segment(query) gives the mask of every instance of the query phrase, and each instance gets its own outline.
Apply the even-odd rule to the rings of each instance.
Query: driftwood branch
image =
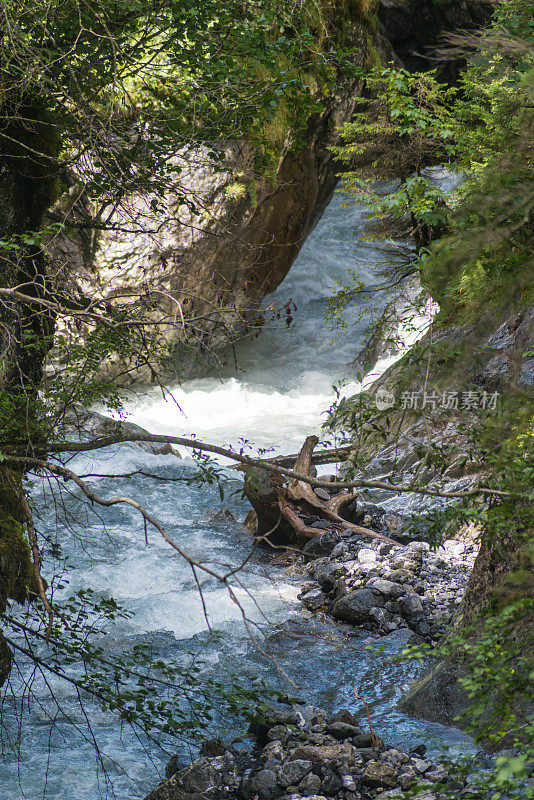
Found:
[[[315,487],[333,490],[362,488],[379,489],[395,494],[402,493],[415,493],[426,496],[442,498],[459,499],[481,496],[525,499],[530,501],[529,495],[484,486],[477,482],[469,489],[457,491],[447,491],[434,484],[423,485],[415,483],[406,484],[377,479],[363,479],[336,481],[327,480],[297,473],[293,469],[281,466],[273,459],[261,460],[231,449],[189,438],[158,434],[142,433],[121,433],[113,435],[98,437],[87,442],[49,442],[41,449],[34,445],[30,448],[27,441],[9,441],[4,443],[2,449],[5,464],[21,465],[27,467],[40,466],[42,458],[56,454],[69,452],[74,453],[93,451],[121,443],[134,442],[145,442],[169,444],[187,447],[193,452],[214,453],[239,463],[246,467],[252,467],[269,473],[298,479]],[[25,454],[31,449],[32,455]]]
[[[332,497],[321,498],[304,479],[310,476],[313,460],[313,451],[319,440],[316,436],[308,436],[296,458],[292,472],[295,477],[291,477],[286,486],[281,479],[260,483],[250,480],[250,473],[247,473],[246,492],[258,515],[258,520],[267,524],[272,521],[276,513],[280,513],[280,522],[277,534],[291,538],[315,538],[324,530],[310,525],[305,520],[310,516],[329,522],[332,528],[342,531],[349,530],[361,536],[392,542],[389,538],[370,529],[351,523],[340,516],[339,511],[355,499],[356,493],[340,490]],[[259,529],[260,536],[264,532]]]

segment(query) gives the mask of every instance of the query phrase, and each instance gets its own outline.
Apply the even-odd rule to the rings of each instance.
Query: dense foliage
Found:
[[[337,151],[342,161],[355,170],[346,179],[344,189],[370,200],[370,218],[380,221],[385,236],[395,236],[404,230],[413,236],[412,268],[442,307],[433,327],[446,332],[452,325],[479,326],[483,336],[482,319],[531,306],[534,273],[532,207],[534,198],[533,119],[534,52],[532,46],[532,4],[507,0],[497,5],[492,24],[481,36],[456,36],[441,56],[468,55],[468,65],[454,90],[436,83],[432,74],[408,75],[391,67],[374,72],[368,83],[370,119],[362,113],[343,132],[348,143]],[[462,682],[472,703],[461,721],[483,746],[513,748],[497,758],[494,767],[479,774],[472,762],[461,767],[471,775],[468,798],[524,798],[533,796],[528,779],[533,757],[532,682],[533,609],[532,605],[534,436],[531,399],[521,393],[504,398],[496,420],[484,415],[459,427],[466,454],[457,467],[488,472],[488,484],[510,496],[454,505],[435,517],[433,529],[437,542],[467,522],[479,527],[487,577],[472,584],[455,627],[433,656],[458,663],[466,670]],[[471,356],[443,339],[435,346],[430,335],[405,360],[399,386],[408,389],[416,369],[447,386],[447,376],[463,374]],[[401,419],[386,412],[378,415],[363,401],[337,404],[330,424],[343,425],[361,449],[366,439],[390,441],[398,425],[398,437],[413,415]],[[455,454],[430,438],[422,464],[444,475]],[[462,177],[462,183],[448,194],[436,189],[429,166],[445,162]],[[407,167],[398,185],[369,183],[369,179],[395,179],[394,166],[383,153],[392,141],[398,150],[397,162]],[[352,296],[350,284],[342,288],[331,309],[337,313]],[[371,166],[360,168],[364,154],[372,153]],[[428,233],[426,225],[437,226],[438,240]],[[420,91],[426,85],[431,107]],[[493,584],[502,569],[507,575]]]
[[[437,82],[434,71],[422,73],[410,73],[404,69],[391,66],[386,68],[377,68],[365,76],[366,90],[358,102],[359,109],[353,120],[342,127],[341,132],[346,144],[334,149],[340,161],[349,169],[342,174],[341,191],[370,204],[372,220],[381,223],[384,235],[390,235],[395,226],[399,235],[408,235],[414,239],[417,253],[429,243],[447,220],[444,194],[423,171],[426,166],[450,161],[454,155],[451,104],[455,90]],[[393,183],[384,191],[384,182]],[[371,230],[376,234],[378,227],[376,223]]]

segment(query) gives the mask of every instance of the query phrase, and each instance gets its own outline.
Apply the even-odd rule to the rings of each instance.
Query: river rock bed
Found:
[[[304,583],[298,596],[305,607],[313,613],[324,612],[341,622],[348,623],[370,631],[388,634],[399,628],[408,628],[424,641],[434,644],[444,632],[461,600],[479,548],[473,537],[445,540],[439,548],[433,550],[426,541],[412,541],[407,544],[396,544],[354,536],[332,538],[332,532],[326,530],[315,543],[315,548],[323,547],[330,550],[329,554],[314,558],[309,552],[300,557],[302,571],[311,579]],[[312,560],[301,562],[311,556]]]
[[[458,797],[465,785],[456,776],[452,777],[444,766],[425,758],[426,746],[419,745],[409,752],[385,745],[381,738],[362,729],[349,711],[343,710],[331,715],[316,706],[271,704],[253,720],[250,731],[256,740],[253,751],[237,750],[219,740],[205,742],[201,751],[201,757],[185,768],[176,771],[175,760],[171,759],[167,768],[167,780],[148,795],[145,800],[286,800],[362,800],[403,798],[417,784],[419,800],[440,800],[440,786],[449,793],[458,790]]]

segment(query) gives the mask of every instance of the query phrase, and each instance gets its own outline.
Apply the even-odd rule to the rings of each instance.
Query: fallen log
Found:
[[[317,453],[313,451],[311,462],[313,466],[342,462],[347,460],[351,451],[350,445],[345,447],[326,449]],[[298,458],[299,454],[292,454],[288,455],[281,455],[259,459],[257,461],[264,461],[272,463],[285,468],[292,468]],[[245,465],[241,464],[236,464],[232,469],[244,471],[250,468]]]
[[[339,512],[356,498],[356,493],[342,490],[327,500],[321,499],[308,484],[301,480],[291,478],[287,483],[279,476],[257,468],[245,468],[245,493],[257,514],[258,524],[257,535],[273,543],[295,544],[304,539],[309,539],[319,535],[326,529],[313,524],[313,520],[328,522],[332,528],[341,532],[347,530],[364,537],[393,542],[389,537],[367,528],[351,523],[340,516]],[[313,466],[313,451],[318,442],[317,436],[308,436],[304,443],[292,466],[295,472],[308,476]]]

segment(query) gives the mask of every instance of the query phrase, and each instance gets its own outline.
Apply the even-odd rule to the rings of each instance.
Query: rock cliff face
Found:
[[[139,291],[171,350],[165,368],[167,375],[179,375],[184,366],[188,372],[205,362],[216,360],[222,351],[249,331],[262,299],[276,288],[286,275],[308,233],[330,199],[336,184],[336,168],[329,148],[337,139],[336,127],[351,117],[359,84],[353,79],[345,81],[338,93],[326,100],[323,111],[310,119],[300,147],[291,146],[289,132],[272,178],[258,173],[253,147],[245,142],[230,142],[218,145],[225,158],[221,163],[210,156],[215,148],[200,147],[180,151],[172,159],[174,174],[163,199],[149,194],[126,196],[114,216],[115,229],[100,233],[95,244],[74,240],[56,241],[50,246],[54,273],[64,280],[73,281],[67,264],[74,264],[77,282],[85,293],[126,298]],[[367,47],[360,25],[354,25],[351,39],[359,60],[366,58]],[[71,213],[82,215],[88,210],[82,207],[74,186],[68,198],[61,198],[59,203],[70,203]],[[150,380],[150,374],[135,373],[134,380]]]
[[[244,141],[219,144],[225,161],[212,161],[208,148],[183,149],[172,156],[173,173],[164,198],[150,194],[125,196],[115,215],[115,230],[100,232],[96,241],[86,235],[55,242],[51,249],[54,275],[71,284],[77,281],[84,292],[104,296],[131,296],[139,291],[157,324],[170,353],[163,371],[169,376],[190,373],[221,357],[227,347],[249,332],[262,299],[282,282],[307,235],[328,202],[336,185],[336,166],[329,148],[337,139],[336,127],[351,118],[358,81],[345,79],[324,104],[323,111],[310,119],[300,147],[292,146],[289,131],[272,178],[260,173],[252,147]],[[336,26],[343,30],[345,45],[353,48],[357,64],[379,55],[385,60],[396,59],[410,68],[422,68],[429,63],[417,55],[443,31],[482,25],[488,18],[491,5],[484,0],[466,0],[453,4],[437,4],[430,0],[382,0],[375,9],[380,25],[363,22],[357,15],[358,4],[340,6]],[[76,215],[88,215],[82,192],[75,185],[67,196],[60,199],[58,209]],[[122,380],[150,381],[153,373],[137,368]],[[127,364],[106,365],[106,372],[119,375]]]
[[[469,468],[465,463],[472,445],[468,435],[478,422],[474,411],[440,408],[438,402],[421,411],[423,390],[440,398],[446,392],[459,395],[459,409],[468,393],[477,403],[494,395],[496,399],[495,407],[488,406],[486,413],[495,415],[495,426],[501,425],[503,437],[509,436],[510,418],[505,410],[507,400],[512,397],[520,397],[527,408],[534,398],[534,307],[524,304],[518,296],[515,301],[480,310],[468,324],[457,324],[440,319],[419,343],[419,351],[413,351],[390,368],[370,389],[371,393],[379,389],[394,393],[395,405],[386,412],[390,419],[390,434],[385,442],[378,437],[367,441],[359,454],[365,465],[361,476],[370,477],[392,471],[402,475],[406,484],[412,478],[440,480],[444,489],[464,489],[481,476],[484,464]],[[504,531],[499,537],[484,537],[453,626],[458,631],[473,623],[479,614],[489,608],[496,596],[503,598],[513,592],[513,575],[520,572],[526,582],[526,597],[534,579],[526,541]],[[433,665],[411,688],[401,705],[409,714],[451,725],[469,707],[469,699],[457,679],[467,676],[466,664],[447,659]],[[527,646],[532,630],[518,624],[516,635]],[[407,513],[419,510],[411,499],[400,503]],[[439,452],[446,453],[446,463],[440,462]]]

